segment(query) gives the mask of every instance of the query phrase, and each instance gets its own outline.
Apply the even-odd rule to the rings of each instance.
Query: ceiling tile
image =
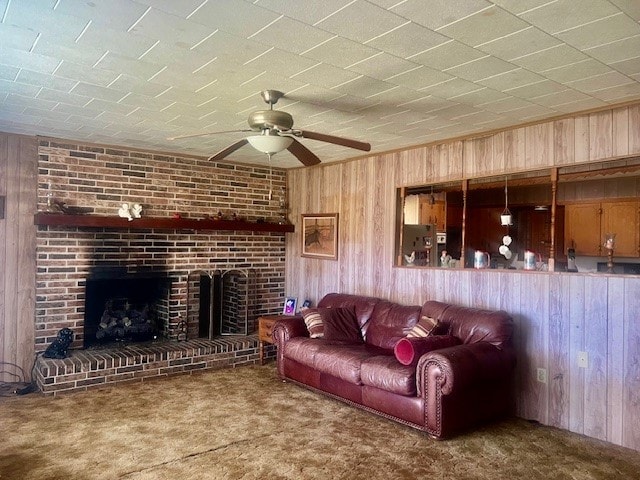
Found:
[[[118,30],[125,31],[145,12],[148,7],[139,3],[133,2],[126,0],[110,0],[107,2],[93,2],[82,0],[61,0],[57,3],[56,10],[58,13],[75,17],[83,20],[85,25],[89,20],[96,24]]]
[[[597,0],[581,0],[579,3],[574,0],[556,0],[521,14],[521,17],[544,31],[553,34],[591,22],[603,17],[615,14],[619,11],[616,7],[607,1]]]
[[[366,44],[403,58],[406,58],[414,55],[450,40],[449,38],[415,23],[409,23],[373,39]]]
[[[51,89],[68,92],[72,89],[77,82],[75,80],[71,80],[25,69],[21,69],[15,80],[20,83],[37,86],[46,85]]]
[[[0,79],[11,81],[14,81],[20,71],[18,68],[4,65],[0,65]]]
[[[294,78],[302,82],[311,83],[315,85],[330,89],[337,85],[353,80],[354,80],[361,75],[338,68],[331,65],[323,64],[319,64],[309,70],[303,71],[295,75]]]
[[[156,96],[165,90],[166,86],[149,82],[139,78],[128,75],[122,74],[109,84],[109,88],[120,92],[124,94],[129,93],[136,93],[152,97]]]
[[[421,92],[430,94],[445,98],[451,98],[461,94],[484,88],[482,86],[459,78],[454,78],[420,89]]]
[[[597,60],[592,59],[588,59],[583,61],[549,70],[543,72],[544,76],[557,82],[562,83],[566,83],[613,71],[612,69]]]
[[[593,96],[602,100],[609,102],[621,102],[630,98],[637,98],[640,94],[640,82],[635,82],[630,84],[622,85],[601,90],[592,93]]]
[[[300,72],[307,70],[317,65],[317,61],[297,55],[289,52],[274,48],[267,53],[245,64],[246,66],[258,71],[274,70],[280,73],[284,76],[289,77],[294,76]],[[225,68],[223,62],[220,62],[220,68]]]
[[[401,1],[391,8],[392,11],[405,18],[434,30],[449,24],[473,14],[492,5],[484,0],[430,0],[427,6],[423,0],[408,0],[403,2]]]
[[[590,98],[588,95],[579,91],[570,89],[551,93],[532,98],[531,101],[551,108],[555,108],[559,105],[565,104],[569,102],[573,102],[586,100]]]
[[[259,32],[251,37],[251,39],[264,45],[268,45],[273,46],[282,50],[299,54],[312,48],[334,37],[334,35],[323,30],[287,17],[282,17]]]
[[[367,45],[361,44],[351,40],[336,36],[328,42],[319,45],[303,53],[304,56],[332,65],[340,67],[346,67],[379,53],[380,51]],[[336,52],[341,52],[337,56]]]
[[[618,62],[632,58],[635,58],[640,50],[640,35],[628,38],[585,50],[589,55],[607,64]]]
[[[78,43],[81,46],[87,45],[91,47],[113,52],[134,58],[138,58],[145,52],[152,47],[155,41],[149,38],[144,37],[125,32],[115,30],[105,27],[90,25],[83,34]]]
[[[205,26],[191,20],[187,20],[175,15],[170,14],[152,8],[139,19],[135,19],[132,23],[132,27],[127,31],[137,36],[142,36],[151,39],[164,41],[163,43],[171,44],[185,48],[189,48],[201,42],[215,32],[216,28],[213,26]]]
[[[301,2],[298,0],[257,0],[256,3],[261,7],[298,20],[313,25],[344,7],[347,2],[344,0],[329,0],[306,2]],[[168,1],[176,1],[174,0],[165,0]]]
[[[625,84],[634,83],[632,79],[618,72],[612,71],[607,73],[571,82],[567,82],[567,85],[582,92],[592,92],[606,88]]]
[[[630,17],[637,21],[640,21],[640,3],[636,0],[608,0],[610,1],[624,12]]]
[[[450,79],[454,78],[453,76],[421,65],[409,71],[384,79],[389,83],[419,90],[434,85],[439,84]]]
[[[53,72],[60,62],[60,61],[55,58],[18,50],[2,46],[4,47],[0,49],[0,64],[18,67],[19,68],[27,68],[31,70],[49,74]]]
[[[3,48],[9,48],[28,51],[34,43],[37,37],[38,33],[27,28],[10,25],[4,23],[0,23],[0,43]]]
[[[482,88],[472,92],[470,92],[450,98],[450,100],[460,103],[472,105],[478,105],[506,98],[509,96],[498,91],[487,88]]]
[[[141,60],[136,60],[113,53],[109,52],[96,62],[94,63],[94,67],[104,70],[120,74],[126,73],[127,75],[143,79],[147,79],[159,71],[164,65]]]
[[[492,112],[499,113],[503,113],[528,107],[532,105],[532,103],[528,101],[519,98],[513,97],[508,96],[508,97],[480,105],[484,109]]]
[[[455,40],[450,41],[440,45],[414,56],[410,57],[411,62],[422,64],[428,67],[440,70],[445,70],[452,67],[463,64],[482,57],[487,56],[483,52],[463,44]]]
[[[46,32],[50,34],[67,38],[74,39],[82,32],[88,22],[73,16],[64,15],[52,10],[52,3],[48,1],[12,1],[4,12],[3,23],[8,25],[22,27],[33,31],[42,33]]]
[[[510,60],[511,62],[520,66],[536,72],[540,72],[554,68],[582,61],[588,59],[587,56],[574,48],[564,44]]]
[[[610,64],[610,67],[622,73],[627,75],[631,75],[640,73],[640,56],[637,57]]]
[[[93,47],[86,45],[79,46],[75,41],[70,39],[52,36],[48,34],[44,34],[39,40],[32,51],[37,54],[70,62],[87,66],[92,66],[105,54],[105,50],[100,47]]]
[[[493,3],[514,14],[518,15],[529,10],[539,7],[544,4],[548,3],[550,0],[492,0]]]
[[[144,56],[144,60],[165,64],[169,60],[190,65],[195,69],[215,58],[227,66],[242,65],[267,51],[270,47],[252,40],[239,37],[222,31],[218,31],[196,46],[188,49],[180,48],[161,42]]]
[[[55,71],[54,75],[78,82],[82,81],[91,83],[102,86],[106,86],[118,77],[116,73],[89,67],[82,65],[69,62],[63,61]]]
[[[570,113],[584,111],[596,108],[600,108],[607,105],[605,102],[595,98],[588,98],[588,99],[571,102],[559,105],[553,108],[561,112]]]
[[[135,3],[142,4],[149,8],[149,6],[167,13],[180,16],[184,18],[188,17],[188,15],[195,11],[203,2],[202,0],[182,0],[178,1],[172,0],[135,0]],[[79,3],[83,0],[73,0]],[[124,1],[126,3],[130,3],[125,0]],[[110,6],[110,1],[108,5]]]
[[[509,60],[550,48],[562,44],[559,40],[548,34],[532,26],[514,33],[483,44],[478,46],[477,49],[505,60]]]
[[[21,95],[29,97],[35,97],[39,91],[41,87],[36,86],[18,83],[0,79],[0,91]]]
[[[423,97],[402,105],[401,106],[417,111],[420,111],[426,113],[438,112],[438,116],[443,111],[450,109],[456,109],[455,112],[465,111],[466,112],[476,110],[467,105],[462,105],[454,101],[451,101],[431,95],[426,95]]]
[[[406,22],[404,19],[389,11],[361,0],[357,0],[334,14],[318,22],[316,26],[343,37],[351,39],[355,41],[366,42],[393,29],[402,25]]]
[[[586,49],[600,45],[604,45],[614,41],[619,40],[636,35],[640,35],[640,24],[624,14],[621,13],[563,32],[557,34],[558,38],[562,39],[569,44],[580,49]]]
[[[481,44],[486,43],[527,28],[529,24],[512,14],[496,6],[491,6],[447,26],[438,29],[438,32],[453,38],[466,44],[472,46],[477,46]]]
[[[490,56],[485,56],[487,57],[477,59],[462,65],[444,70],[448,73],[465,79],[470,81],[474,81],[498,75],[508,71],[513,70],[518,67],[512,64]]]
[[[537,83],[505,90],[508,94],[525,99],[531,99],[542,95],[566,90],[567,87],[548,80]]]
[[[277,19],[280,15],[254,4],[245,1],[229,0],[217,0],[204,3],[188,19],[215,30],[219,29],[225,32],[240,36],[246,38],[257,32]]]
[[[383,80],[389,77],[409,71],[419,67],[417,64],[383,52],[380,52],[374,56],[348,67],[348,70],[369,76],[376,79]]]
[[[368,97],[382,92],[388,90],[394,86],[390,84],[376,79],[374,79],[364,76],[362,76],[346,83],[339,84],[333,87],[334,90],[351,95],[363,97],[367,98]]]
[[[495,90],[503,91],[512,88],[539,82],[545,78],[528,70],[517,68],[507,72],[476,81],[480,84],[491,88]]]
[[[70,105],[79,106],[83,106],[87,104],[92,98],[72,93],[65,93],[47,88],[42,88],[38,93],[37,97],[42,100],[65,104]]]
[[[111,102],[116,102],[123,97],[122,92],[108,88],[81,82],[80,82],[70,91],[74,94],[81,95]]]

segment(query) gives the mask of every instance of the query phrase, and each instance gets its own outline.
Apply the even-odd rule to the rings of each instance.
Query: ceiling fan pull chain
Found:
[[[269,193],[268,198],[270,202],[272,199],[272,170],[271,159],[272,155],[271,153],[267,153],[269,165]]]

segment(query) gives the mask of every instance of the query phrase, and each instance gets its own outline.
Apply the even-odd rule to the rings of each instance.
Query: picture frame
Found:
[[[332,213],[328,214],[302,214],[301,256],[305,257],[314,258],[336,260],[338,259],[338,213]]]
[[[296,313],[297,302],[297,298],[295,297],[286,297],[283,306],[283,310],[282,314],[285,315],[290,316],[294,316]]]

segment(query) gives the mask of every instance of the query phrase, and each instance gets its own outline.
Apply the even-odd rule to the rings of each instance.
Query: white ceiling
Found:
[[[295,127],[370,142],[375,153],[640,99],[640,0],[252,0],[0,0],[0,131],[51,136],[84,141],[204,155],[215,153],[247,134],[237,133],[170,141],[166,138],[190,133],[247,128],[246,119],[251,111],[267,108],[258,92],[273,88],[287,93],[275,106],[294,115]],[[326,163],[360,155],[359,151],[310,140],[302,141]],[[267,157],[246,146],[227,157],[238,162],[267,163]],[[294,156],[285,151],[273,157],[273,166],[300,167]]]

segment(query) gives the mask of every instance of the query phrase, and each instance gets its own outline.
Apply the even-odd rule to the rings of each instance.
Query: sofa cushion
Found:
[[[283,344],[283,356],[296,361],[302,364],[310,367],[314,367],[315,357],[316,353],[322,346],[324,342],[320,339],[313,339],[306,337],[295,337]]]
[[[322,373],[326,373],[351,383],[359,385],[362,384],[360,376],[361,366],[362,361],[372,356],[372,353],[367,349],[365,344],[358,345],[345,343],[341,344],[333,342],[327,342],[319,340],[322,344],[315,354],[314,361],[314,367]]]
[[[359,325],[353,308],[320,308],[319,310],[324,326],[324,338],[327,340],[333,340],[359,343],[363,342]]]
[[[432,333],[435,331],[439,324],[438,320],[434,318],[424,315],[422,315],[414,327],[408,332],[407,337],[427,337],[435,333]]]
[[[306,325],[310,338],[322,338],[324,333],[324,326],[321,315],[317,308],[308,308],[301,311],[302,316]]]
[[[394,346],[399,339],[404,338],[418,321],[421,308],[420,306],[405,306],[387,301],[381,301],[375,306],[370,320],[367,326],[365,340],[368,343],[386,349],[388,354],[392,354]]]
[[[436,335],[438,336],[420,337],[407,337],[398,341],[394,348],[394,355],[398,362],[404,365],[409,365],[415,367],[422,355],[431,351],[458,345],[462,342],[454,336],[446,335]]]
[[[391,355],[386,355],[382,356],[376,356],[367,358],[362,361],[360,376],[363,384],[401,395],[408,396],[416,395],[416,370],[415,366],[406,366],[401,364]]]
[[[373,297],[368,297],[356,295],[337,293],[329,293],[322,298],[318,303],[317,307],[340,308],[354,308],[358,323],[363,333],[363,337],[366,326],[370,319],[374,308],[377,303],[381,301],[380,299]]]

